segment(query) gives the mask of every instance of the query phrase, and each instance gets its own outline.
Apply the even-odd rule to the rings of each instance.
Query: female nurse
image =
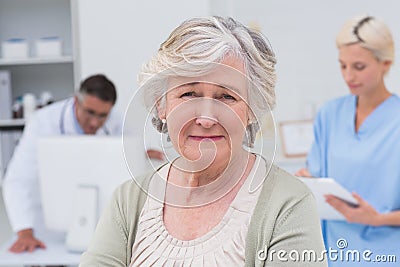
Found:
[[[307,168],[295,173],[301,176],[332,177],[351,192],[360,205],[352,207],[332,195],[326,195],[326,201],[345,216],[346,221],[324,221],[324,237],[327,250],[337,250],[336,255],[329,256],[330,266],[365,266],[371,264],[382,266],[393,266],[395,260],[400,261],[400,191],[400,98],[389,91],[384,82],[384,78],[393,63],[394,55],[394,45],[391,33],[386,24],[375,17],[362,16],[353,18],[346,22],[337,36],[336,42],[339,52],[339,59],[342,75],[349,88],[350,94],[328,102],[319,112],[314,125],[315,140],[307,159]]]

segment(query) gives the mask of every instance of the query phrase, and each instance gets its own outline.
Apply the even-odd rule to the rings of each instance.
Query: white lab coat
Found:
[[[41,205],[38,174],[37,151],[37,139],[47,136],[72,135],[77,135],[74,123],[73,97],[50,105],[39,110],[30,118],[26,125],[22,136],[16,148],[8,166],[3,185],[3,192],[4,200],[8,216],[12,227],[15,232],[32,227],[38,237],[37,232],[44,231],[43,216]],[[101,127],[96,134],[101,135],[107,134],[114,135],[122,135],[123,116],[119,116],[113,109],[102,129]]]

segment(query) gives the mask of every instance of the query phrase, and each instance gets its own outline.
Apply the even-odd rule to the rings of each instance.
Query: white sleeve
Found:
[[[20,230],[34,227],[35,217],[35,213],[37,209],[40,209],[40,201],[38,175],[37,158],[37,150],[36,145],[40,128],[40,124],[35,113],[30,119],[29,123],[26,125],[20,140],[9,163],[3,185],[3,194],[5,205],[12,229],[16,232]]]
[[[114,107],[113,107],[110,113],[108,118],[103,127],[105,128],[111,136],[116,136],[120,135],[121,137],[123,130],[123,115]]]

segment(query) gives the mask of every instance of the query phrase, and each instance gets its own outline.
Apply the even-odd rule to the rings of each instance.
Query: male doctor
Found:
[[[122,134],[122,127],[123,119],[111,110],[116,101],[116,90],[114,85],[105,75],[93,75],[82,82],[79,90],[73,98],[57,102],[39,110],[29,119],[19,143],[8,166],[4,182],[3,193],[5,205],[12,228],[17,234],[17,239],[8,250],[14,252],[33,251],[37,248],[45,248],[45,244],[36,237],[46,236],[40,200],[37,159],[37,139],[45,136],[86,134],[105,135],[117,135]]]

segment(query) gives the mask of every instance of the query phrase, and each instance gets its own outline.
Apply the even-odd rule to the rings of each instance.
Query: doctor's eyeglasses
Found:
[[[93,109],[85,106],[85,104],[80,101],[77,101],[77,104],[79,107],[83,112],[83,113],[87,118],[100,120],[101,121],[105,120],[108,116],[109,114],[108,112],[100,113],[99,113]]]

